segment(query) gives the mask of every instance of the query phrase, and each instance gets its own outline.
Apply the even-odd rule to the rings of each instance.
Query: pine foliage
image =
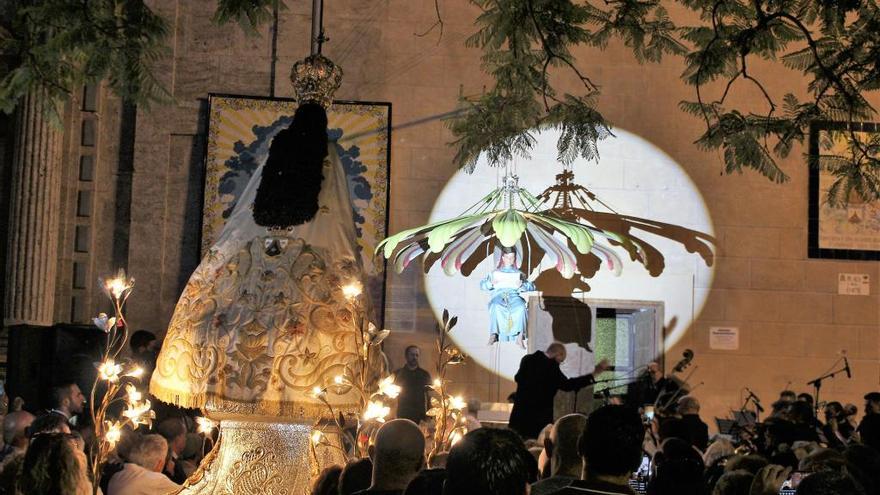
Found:
[[[164,42],[168,29],[165,21],[140,0],[21,0],[2,3],[0,32],[0,58],[2,65],[0,81],[0,111],[11,113],[22,96],[35,89],[44,90],[48,95],[47,110],[57,112],[58,105],[81,85],[105,80],[114,93],[135,103],[142,104],[167,100],[169,95],[156,78],[152,65],[162,57],[166,50]]]
[[[863,95],[880,89],[880,14],[876,0],[668,0],[699,13],[700,24],[677,26],[660,0],[471,0],[484,11],[477,21],[479,28],[468,44],[482,48],[484,69],[494,77],[495,85],[484,95],[464,101],[471,111],[450,123],[458,148],[458,164],[472,168],[481,150],[489,150],[488,159],[493,165],[516,154],[527,155],[534,142],[531,132],[544,125],[562,130],[558,145],[559,160],[565,164],[579,157],[597,159],[597,142],[611,135],[609,125],[595,108],[600,88],[571,56],[574,47],[580,44],[605,48],[612,39],[621,40],[641,63],[658,62],[665,56],[682,56],[686,66],[680,78],[694,88],[695,99],[680,103],[680,109],[704,121],[707,129],[695,142],[701,149],[722,151],[726,173],[754,170],[777,183],[790,178],[778,162],[807,137],[810,124],[818,119],[857,124],[874,117],[875,112]],[[827,199],[834,204],[880,199],[880,169],[875,138],[860,138],[856,132],[842,133],[851,150],[846,156],[822,157],[817,162],[837,179]],[[772,95],[749,69],[754,59],[779,63],[806,76],[806,87],[793,87],[784,95]],[[581,95],[558,95],[548,74],[553,71],[570,71],[584,84]],[[732,108],[727,99],[731,94],[749,85],[763,95],[763,109]],[[810,95],[801,101],[794,93]]]
[[[167,21],[144,0],[10,0],[0,2],[0,112],[11,113],[23,95],[37,89],[48,95],[46,111],[57,116],[63,102],[83,85],[104,81],[116,95],[142,107],[171,101],[171,96],[157,76],[157,64],[169,53],[167,38],[169,30]],[[255,34],[258,27],[272,18],[273,11],[286,8],[281,0],[218,0],[214,20],[220,24],[236,22],[248,33]]]

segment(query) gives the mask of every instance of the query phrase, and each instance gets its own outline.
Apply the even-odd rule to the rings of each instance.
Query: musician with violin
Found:
[[[688,348],[683,354],[683,358],[674,366],[671,376],[664,376],[662,368],[657,362],[650,362],[641,376],[628,387],[625,402],[629,406],[636,408],[642,408],[646,405],[653,405],[655,411],[661,414],[668,413],[674,413],[678,398],[687,393],[687,388],[684,382],[674,375],[690,365],[694,355]]]

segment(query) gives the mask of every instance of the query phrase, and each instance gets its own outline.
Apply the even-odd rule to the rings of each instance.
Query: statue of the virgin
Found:
[[[342,287],[363,282],[345,173],[332,146],[328,146],[326,109],[341,79],[341,71],[319,54],[297,64],[292,75],[299,105],[291,125],[274,136],[266,162],[256,169],[219,238],[191,276],[177,304],[151,381],[150,392],[162,401],[201,410],[221,423],[220,444],[184,493],[306,493],[315,458],[310,464],[309,436],[313,422],[328,410],[312,393],[314,388],[326,386],[348,366],[356,366],[355,329],[363,318],[362,307],[344,296]],[[357,412],[356,391],[325,396],[337,413]]]
[[[497,267],[481,281],[481,289],[490,292],[491,296],[488,306],[489,318],[489,346],[499,341],[516,341],[518,346],[525,348],[525,343],[527,323],[527,303],[521,293],[535,290],[535,286],[519,268],[518,253],[515,248],[502,246]]]

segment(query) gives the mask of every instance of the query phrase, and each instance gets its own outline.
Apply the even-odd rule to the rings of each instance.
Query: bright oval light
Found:
[[[667,223],[714,235],[711,218],[699,190],[682,167],[663,151],[646,140],[623,129],[614,128],[615,137],[599,142],[600,163],[577,160],[572,166],[576,183],[584,186],[619,213]],[[587,281],[591,290],[576,298],[630,301],[658,301],[663,303],[664,324],[668,329],[663,348],[668,350],[684,335],[700,312],[708,294],[713,272],[697,254],[687,252],[683,244],[637,230],[637,235],[658,249],[665,256],[665,267],[660,277],[652,277],[642,265],[629,259],[625,252],[617,250],[624,262],[622,273],[618,278],[604,268]],[[437,263],[424,277],[427,295],[436,316],[440,319],[444,308],[459,318],[459,324],[450,335],[461,350],[480,365],[511,380],[525,352],[507,341],[487,347],[489,321],[487,309],[489,294],[480,290],[480,280],[492,270],[492,256],[487,257],[469,276],[445,276]],[[482,198],[501,182],[502,168],[488,166],[482,157],[472,175],[460,170],[449,180],[435,202],[428,223],[455,217]],[[512,169],[519,177],[519,185],[537,195],[554,183],[563,166],[556,162],[558,131],[548,130],[536,135],[537,145],[529,160],[518,158]]]

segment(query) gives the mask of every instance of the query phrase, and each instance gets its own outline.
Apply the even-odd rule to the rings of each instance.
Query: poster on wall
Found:
[[[810,153],[808,256],[812,258],[871,260],[880,260],[880,201],[864,201],[856,194],[850,195],[848,204],[831,206],[826,198],[838,179],[830,170],[836,163],[852,159],[853,153],[847,138],[850,134],[850,124],[843,122],[816,122],[811,125],[809,147]],[[874,149],[880,141],[880,125],[872,123],[857,123],[851,131],[861,143],[873,143]]]
[[[390,168],[391,103],[339,101],[328,110],[328,133],[346,173],[351,198],[358,245],[361,251],[366,280],[380,329],[384,319],[385,258],[373,256],[374,248],[387,234]],[[201,240],[201,255],[205,254],[217,239],[254,171],[267,155],[271,141],[276,133],[290,124],[297,104],[291,99],[212,94],[209,98],[209,117]]]

